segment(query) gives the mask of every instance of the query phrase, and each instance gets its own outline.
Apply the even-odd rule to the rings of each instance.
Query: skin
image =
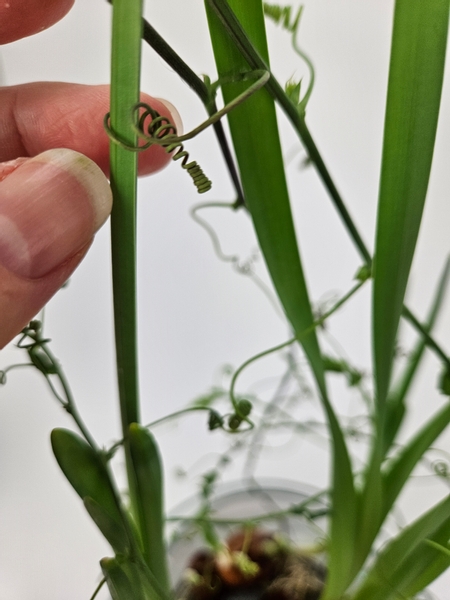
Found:
[[[2,215],[12,215],[18,206],[26,205],[20,216],[23,236],[27,240],[46,236],[45,225],[41,232],[38,223],[45,223],[49,210],[51,195],[58,193],[61,198],[72,198],[77,204],[57,217],[53,211],[53,227],[58,227],[57,218],[61,218],[61,227],[65,227],[65,242],[55,243],[45,250],[47,265],[52,265],[50,270],[32,266],[30,272],[15,268],[14,257],[3,260],[0,254],[0,348],[4,347],[37,313],[68,278],[79,264],[89,248],[98,225],[90,205],[89,192],[81,187],[76,168],[68,172],[55,169],[53,174],[51,161],[41,177],[38,192],[43,201],[35,206],[24,202],[23,192],[33,170],[39,168],[34,163],[27,166],[28,159],[54,148],[67,148],[82,153],[97,164],[100,169],[93,177],[99,187],[105,186],[104,177],[108,175],[109,140],[103,128],[103,118],[109,107],[109,87],[77,85],[68,83],[43,82],[0,88],[0,247],[6,230],[1,224]],[[0,3],[0,44],[8,43],[37,33],[59,21],[72,8],[73,0],[7,0]],[[139,174],[146,175],[161,169],[171,159],[162,148],[153,147],[139,156]],[[177,119],[164,103],[143,94],[142,100],[152,105],[157,111],[173,120]],[[72,240],[70,247],[66,239]]]

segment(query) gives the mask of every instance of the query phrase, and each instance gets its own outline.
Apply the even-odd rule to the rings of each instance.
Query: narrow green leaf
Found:
[[[170,587],[166,558],[166,549],[164,541],[164,522],[163,479],[159,452],[155,440],[148,430],[136,424],[132,424],[129,429],[129,443],[131,459],[136,482],[138,515],[144,551],[144,557],[150,569],[158,581],[161,587],[168,592]]]
[[[390,463],[383,475],[385,492],[384,493],[384,516],[389,512],[413,469],[426,451],[439,435],[440,435],[450,422],[450,404],[446,404],[433,418],[428,421],[425,425],[402,450],[397,458]]]
[[[420,225],[428,184],[432,160],[441,94],[446,47],[449,12],[449,0],[397,0],[395,7],[385,124],[377,225],[374,271],[373,317],[374,355],[377,401],[379,412],[383,412],[388,392],[398,326],[410,269]]]
[[[397,575],[398,581],[398,588],[404,597],[415,597],[416,594],[428,586],[450,566],[450,551],[441,544],[447,544],[450,534],[450,518],[445,523],[429,537],[412,553],[408,557],[402,565],[401,570]]]
[[[351,600],[398,600],[398,598],[410,598],[409,589],[418,588],[424,581],[426,586],[435,570],[427,563],[431,555],[426,553],[428,549],[435,552],[433,556],[437,558],[437,550],[427,547],[425,540],[430,539],[439,543],[446,542],[450,534],[450,497],[447,497],[405,529],[379,553],[374,563],[369,569],[363,581],[357,591],[350,596]],[[438,575],[445,566],[445,561],[449,559],[445,556],[435,569]]]
[[[111,237],[116,347],[122,422],[124,437],[128,430],[128,424],[139,421],[137,372],[136,313],[136,204],[137,182],[137,153],[128,150],[111,141],[110,154],[111,186],[114,200],[111,218]],[[113,0],[113,25],[111,67],[111,101],[110,124],[112,132],[131,147],[137,144],[137,135],[133,128],[132,109],[139,100],[140,67],[143,0]]]
[[[357,529],[358,501],[355,490],[352,469],[347,447],[337,418],[328,399],[323,398],[333,442],[332,485],[332,492],[331,496],[332,504],[328,550],[328,576],[325,589],[320,600],[328,600],[340,597],[350,584],[354,578],[353,566],[355,559],[355,543],[358,533]]]
[[[110,524],[116,524],[117,530],[114,539],[114,545],[121,548],[128,547],[128,538],[123,523],[123,516],[119,507],[104,464],[99,455],[82,438],[71,431],[63,429],[54,429],[51,434],[52,449],[59,465],[70,483],[77,493],[84,500],[89,497],[88,505],[92,507],[94,502],[104,514],[102,522],[106,529],[100,528],[107,539],[111,542],[109,528],[106,524],[106,520]]]
[[[288,318],[297,334],[301,333],[312,325],[313,317],[295,233],[285,175],[274,102],[267,90],[261,89],[229,114],[228,118],[245,197],[265,260],[276,290]],[[231,41],[216,15],[206,3],[208,20],[219,77],[238,75],[243,71],[249,71],[250,67]],[[256,48],[268,64],[268,53],[262,5],[261,0],[250,0],[244,3],[234,0],[229,3]],[[324,392],[325,386],[321,356],[315,332],[311,331],[301,342],[310,361],[320,390]],[[225,103],[229,103],[249,86],[245,83],[231,82],[221,86]]]
[[[438,388],[441,392],[442,394],[450,396],[450,369],[446,368],[445,368],[441,374],[439,381]]]
[[[355,540],[355,549],[352,570],[352,574],[356,576],[366,560],[372,548],[373,543],[379,532],[379,530],[384,519],[383,482],[381,472],[381,451],[380,446],[374,439],[374,444],[372,450],[369,463],[366,469],[363,486],[358,497],[359,498],[357,520],[358,534]]]
[[[426,347],[426,342],[421,337],[410,355],[406,366],[398,381],[394,387],[389,393],[386,409],[386,417],[384,431],[384,454],[388,451],[392,444],[403,420],[405,412],[405,399],[410,389],[415,377]],[[430,334],[440,313],[443,302],[450,275],[450,259],[447,259],[436,290],[432,304],[425,326]]]
[[[311,328],[313,317],[297,243],[288,194],[277,124],[274,102],[267,90],[261,89],[228,115],[229,124],[241,176],[245,199],[250,212],[262,251],[276,290],[287,316],[307,355],[317,382],[328,418],[333,440],[333,512],[331,522],[329,591],[336,590],[343,592],[348,585],[353,554],[354,538],[356,534],[356,497],[350,460],[340,426],[327,395],[323,363],[316,334],[313,329],[306,337],[303,332]],[[232,42],[215,11],[218,1],[206,0],[206,9],[215,58],[220,78],[250,70],[249,65]],[[221,8],[232,9],[249,39],[267,64],[269,63],[263,11],[261,0],[231,0],[227,3],[220,2]],[[225,103],[229,102],[244,90],[242,83],[228,83],[222,87]]]
[[[110,148],[110,182],[113,195],[113,207],[111,215],[111,241],[115,342],[120,408],[131,510],[134,517],[137,511],[127,438],[129,424],[140,420],[138,373],[137,320],[136,220],[137,179],[138,155],[111,141]],[[140,99],[141,40],[143,25],[143,0],[114,0],[112,20],[110,111],[110,126],[112,133],[129,146],[137,146],[137,136],[133,126],[132,109]]]

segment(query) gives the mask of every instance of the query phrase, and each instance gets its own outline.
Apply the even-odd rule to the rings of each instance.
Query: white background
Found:
[[[148,422],[180,408],[210,387],[225,362],[236,366],[254,354],[287,339],[287,328],[255,284],[215,258],[207,235],[189,218],[188,209],[199,200],[186,174],[176,164],[140,184],[139,215],[139,260],[140,358],[143,421]],[[37,372],[13,371],[0,395],[0,600],[88,600],[99,578],[98,560],[111,552],[83,510],[81,503],[61,474],[50,451],[49,434],[52,428],[72,424],[50,395]],[[308,110],[308,123],[355,220],[370,248],[373,240],[393,0],[306,0],[299,41],[316,66],[317,82]],[[46,313],[46,334],[53,339],[52,348],[65,367],[81,412],[99,443],[107,445],[119,436],[113,349],[108,226],[104,227],[70,285],[52,300]],[[103,0],[78,0],[68,16],[49,31],[1,48],[4,84],[11,85],[37,80],[69,81],[88,84],[109,82],[110,7]],[[298,232],[311,295],[315,302],[347,291],[360,262],[312,168],[300,171],[301,150],[290,163],[288,171]],[[409,304],[423,317],[449,248],[448,228],[450,213],[448,198],[449,80],[447,76],[433,174],[409,292]],[[192,415],[180,423],[155,429],[164,457],[169,509],[196,491],[199,473],[210,467],[228,442],[221,433],[207,434],[204,419]],[[215,74],[201,0],[147,0],[146,16],[197,73]],[[205,117],[196,97],[147,46],[143,52],[142,88],[155,96],[166,97],[177,105],[188,130]],[[369,287],[332,320],[329,328],[356,366],[370,370]],[[327,461],[313,445],[303,444],[295,455],[277,449],[260,470],[260,474],[294,479],[318,486],[327,485]],[[211,132],[189,144],[189,150],[214,182],[210,200],[233,200],[232,190]],[[217,226],[226,251],[248,257],[256,243],[246,215],[211,212],[210,218]],[[428,355],[414,394],[410,430],[443,401],[434,388],[439,364]],[[291,51],[288,35],[270,24],[270,44],[274,54],[272,66],[280,81],[308,75],[303,64]],[[413,515],[443,493],[443,487],[426,478],[414,487],[404,510]],[[279,358],[258,363],[243,377],[240,389],[282,372]],[[337,381],[334,402],[344,413],[352,403],[351,396]],[[450,315],[446,310],[436,336],[448,348]],[[24,358],[12,347],[0,353],[0,368]],[[292,154],[296,139],[280,116],[286,154]],[[190,477],[180,480],[173,476],[177,467],[189,470]],[[445,577],[434,588],[445,599]],[[240,468],[232,466],[227,477],[238,477]],[[448,448],[448,442],[440,440],[439,447]]]

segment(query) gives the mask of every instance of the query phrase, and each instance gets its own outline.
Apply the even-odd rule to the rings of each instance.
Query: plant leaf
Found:
[[[131,424],[129,430],[129,445],[131,460],[136,482],[136,500],[144,551],[145,560],[163,589],[170,591],[170,586],[166,560],[166,550],[164,540],[164,516],[163,485],[161,463],[158,448],[154,439],[150,432],[137,424]]]
[[[425,540],[430,539],[439,543],[447,542],[450,532],[450,495],[443,500],[405,529],[381,551],[356,592],[350,596],[350,600],[398,600],[398,598],[409,598],[420,590],[422,584],[427,585],[445,568],[449,558],[444,556],[442,560],[438,560],[439,564],[435,566],[427,562],[431,556],[431,551],[435,551],[432,557],[438,559],[438,550],[426,545]],[[414,590],[412,595],[408,592]]]
[[[113,518],[94,500],[87,496],[82,500],[87,511],[116,553],[121,554],[125,554],[128,552],[129,548],[128,540],[122,523],[117,521]]]
[[[397,0],[395,6],[384,136],[379,198],[374,271],[373,314],[374,359],[377,400],[379,414],[383,412],[388,392],[394,354],[396,336],[412,260],[418,235],[428,184],[432,160],[441,94],[446,47],[449,12],[449,0]]]
[[[307,355],[318,385],[332,434],[334,451],[333,476],[333,514],[331,522],[330,559],[330,577],[332,589],[344,590],[349,583],[349,572],[352,561],[354,535],[356,534],[356,497],[350,460],[340,426],[327,395],[323,364],[315,330],[303,335],[313,325],[313,317],[297,243],[288,194],[277,124],[274,102],[266,89],[261,89],[228,115],[229,124],[242,181],[245,197],[265,260],[276,290],[287,316]],[[210,31],[219,77],[249,70],[249,66],[230,39],[220,20],[210,5],[220,4],[206,0],[206,7]],[[232,9],[256,49],[268,65],[268,54],[262,5],[261,0],[231,0],[223,6]],[[222,87],[225,103],[229,102],[244,90],[241,83],[228,83]]]
[[[401,592],[405,597],[415,597],[415,595],[429,585],[450,566],[450,551],[441,544],[447,544],[450,534],[450,518],[447,521],[418,547],[405,561],[398,576],[401,581],[398,585]]]
[[[95,520],[98,526],[101,522],[106,528],[99,528],[111,544],[110,525],[115,523],[117,528],[114,545],[123,549],[128,546],[128,538],[123,523],[123,515],[119,507],[104,464],[95,450],[84,441],[81,437],[69,430],[63,429],[54,429],[51,434],[51,442],[53,451],[58,463],[66,477],[76,492],[84,500],[89,497],[88,504],[90,508],[94,503],[104,514],[103,519]]]
[[[232,111],[228,116],[233,143],[239,167],[245,198],[269,272],[288,319],[297,335],[302,336],[301,343],[310,362],[320,391],[326,390],[321,355],[315,331],[302,335],[314,322],[295,233],[283,162],[274,102],[267,90],[261,89]],[[224,77],[250,70],[249,65],[231,41],[216,15],[206,3],[209,26],[219,77]],[[235,13],[253,44],[268,64],[268,53],[262,5],[261,0],[250,0],[244,3],[233,0],[227,4]],[[238,82],[222,84],[223,98],[227,104],[245,90],[247,84]]]
[[[389,393],[386,409],[386,417],[384,431],[384,454],[388,451],[392,444],[403,420],[405,412],[405,399],[413,382],[425,350],[426,344],[422,337],[420,338],[410,355],[406,366],[402,374],[397,383]],[[430,334],[440,312],[443,302],[450,275],[450,258],[448,258],[443,269],[427,320],[425,328]]]
[[[387,515],[415,466],[425,452],[439,435],[440,435],[450,422],[450,404],[447,403],[441,410],[437,412],[402,450],[398,456],[388,466],[383,475],[384,481],[384,515]]]
[[[401,380],[398,394],[390,402],[383,431],[378,430],[364,484],[361,494],[358,516],[358,528],[361,533],[357,536],[354,568],[355,573],[360,569],[367,556],[383,522],[415,466],[428,448],[448,424],[450,417],[450,410],[445,408],[427,422],[423,428],[399,454],[398,458],[382,474],[381,467],[387,448],[387,430],[392,437],[401,422],[404,412],[404,398],[416,370],[425,345],[421,339]],[[449,268],[447,263],[442,276],[428,322],[429,329],[434,322],[443,299],[443,294],[447,281]],[[396,418],[393,424],[388,420]]]

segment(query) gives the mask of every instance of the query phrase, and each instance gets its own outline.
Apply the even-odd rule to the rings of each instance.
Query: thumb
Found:
[[[64,283],[83,258],[95,233],[107,218],[111,210],[112,196],[107,180],[95,163],[75,151],[64,149],[48,150],[35,157],[0,164],[0,349],[13,338],[35,315]]]

